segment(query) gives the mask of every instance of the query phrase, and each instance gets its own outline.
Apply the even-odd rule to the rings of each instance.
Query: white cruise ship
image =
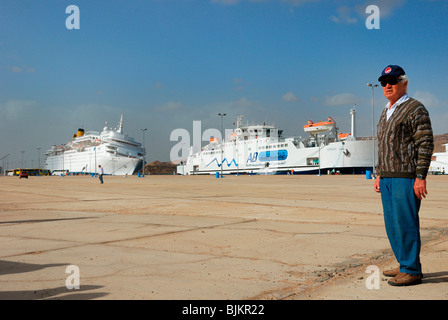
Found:
[[[223,143],[215,138],[210,139],[210,143],[203,147],[201,151],[195,152],[191,146],[190,153],[187,159],[177,166],[177,173],[182,175],[203,174],[242,174],[304,174],[353,173],[358,174],[372,172],[377,144],[371,140],[357,140],[354,133],[356,111],[351,109],[351,134],[338,134],[335,121],[331,118],[326,121],[315,123],[311,121],[304,127],[304,131],[310,135],[306,138],[296,137],[282,138],[282,131],[272,126],[264,125],[242,125],[242,115],[237,118],[237,127]]]
[[[145,154],[145,150],[141,143],[137,142],[126,134],[123,133],[123,116],[122,114],[117,129],[110,128],[106,125],[101,133],[93,131],[84,132],[83,128],[79,130],[68,143],[64,145],[54,146],[45,153],[46,158],[44,167],[57,174],[61,173],[86,174],[97,173],[99,164],[103,168],[104,174],[115,175],[131,175],[142,165]]]

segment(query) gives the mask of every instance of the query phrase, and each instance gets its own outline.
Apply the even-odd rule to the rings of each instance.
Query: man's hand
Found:
[[[378,174],[374,182],[374,190],[378,193],[380,193],[380,177]]]
[[[426,185],[426,181],[425,179],[419,180],[421,179],[415,179],[414,188],[414,192],[418,199],[422,200],[421,199],[426,197],[427,193]]]

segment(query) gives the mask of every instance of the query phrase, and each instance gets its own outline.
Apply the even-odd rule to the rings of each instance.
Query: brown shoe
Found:
[[[400,272],[398,275],[388,281],[388,284],[392,286],[409,286],[418,284],[422,283],[422,276],[420,275],[413,275],[405,273]]]
[[[393,277],[397,276],[400,272],[400,267],[398,267],[393,269],[387,270],[386,269],[383,273],[384,276],[389,277]]]

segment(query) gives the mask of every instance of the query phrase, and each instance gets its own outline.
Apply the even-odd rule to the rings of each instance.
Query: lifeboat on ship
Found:
[[[339,133],[338,136],[339,140],[345,140],[352,134],[350,133]]]
[[[314,133],[318,133],[332,130],[335,125],[335,124],[334,120],[330,117],[329,116],[328,121],[323,121],[316,123],[315,123],[311,120],[309,120],[307,125],[304,126],[304,131],[312,134]]]

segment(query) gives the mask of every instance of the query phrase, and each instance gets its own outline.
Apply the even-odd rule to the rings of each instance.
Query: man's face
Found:
[[[407,91],[407,86],[408,82],[400,81],[393,85],[389,83],[388,83],[383,87],[383,91],[384,95],[391,103],[392,104],[394,103],[404,95]],[[389,79],[385,79],[387,83],[387,81]]]

